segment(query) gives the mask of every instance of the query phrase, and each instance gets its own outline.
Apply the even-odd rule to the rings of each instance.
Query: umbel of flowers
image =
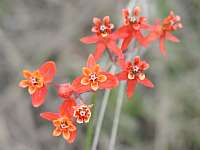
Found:
[[[140,56],[135,56],[131,61],[127,61],[124,55],[133,40],[135,40],[141,46],[147,48],[151,42],[158,40],[159,42],[161,54],[166,55],[166,50],[164,45],[165,39],[174,42],[179,42],[179,39],[174,36],[172,32],[183,27],[181,23],[180,24],[181,16],[176,16],[172,10],[169,14],[162,22],[158,20],[153,26],[149,24],[146,17],[140,15],[140,9],[137,5],[133,10],[123,9],[122,12],[124,23],[117,29],[111,22],[109,16],[105,16],[102,20],[96,17],[93,18],[94,25],[91,30],[94,34],[83,38],[79,41],[86,44],[96,44],[96,48],[94,53],[89,55],[86,66],[82,68],[82,75],[76,77],[71,83],[65,83],[56,85],[58,95],[62,100],[59,108],[58,109],[58,113],[44,112],[40,114],[41,117],[51,122],[54,128],[52,134],[54,136],[62,136],[69,143],[73,143],[77,136],[77,129],[76,124],[84,124],[90,122],[92,104],[87,104],[81,99],[80,95],[86,92],[96,92],[99,90],[116,88],[120,80],[127,80],[127,96],[129,97],[133,96],[134,90],[138,83],[150,88],[154,88],[154,85],[148,78],[145,72],[150,66],[145,60],[141,60]],[[52,61],[47,61],[34,71],[23,70],[23,75],[25,79],[19,82],[19,86],[27,89],[32,98],[32,107],[39,107],[44,104],[46,95],[48,94],[48,88],[51,84],[56,73],[56,64]],[[113,74],[105,70],[102,70],[100,65],[95,62],[100,59],[105,50],[109,54],[110,59],[122,70],[116,74]],[[143,35],[143,31],[148,31],[147,35]],[[116,43],[120,40],[122,41],[120,46]]]

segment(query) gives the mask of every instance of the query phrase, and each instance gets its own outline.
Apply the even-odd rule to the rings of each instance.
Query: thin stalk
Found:
[[[91,150],[96,150],[97,148],[98,143],[99,139],[99,137],[102,125],[105,112],[107,104],[110,94],[111,90],[106,90],[103,98],[102,104],[100,109],[99,116],[97,122],[97,126],[96,126],[94,138]],[[115,65],[113,64],[110,71],[112,73],[114,73],[116,69]]]
[[[92,116],[88,125],[87,129],[86,138],[84,150],[89,150],[92,142],[93,135],[94,129],[93,130],[94,122],[94,116],[96,116],[96,93],[94,93],[92,97],[92,99],[91,103],[93,104],[92,111]]]
[[[114,115],[115,114],[113,122],[113,126],[112,128],[110,141],[109,146],[109,150],[113,150],[115,149],[114,145],[115,146],[116,137],[118,128],[119,121],[121,110],[122,105],[123,101],[124,93],[125,86],[125,82],[121,82],[119,87],[116,107],[115,111]]]

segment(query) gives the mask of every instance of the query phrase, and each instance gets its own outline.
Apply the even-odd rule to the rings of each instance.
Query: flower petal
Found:
[[[96,17],[93,18],[93,23],[97,26],[101,25],[101,23],[102,23],[100,19]]]
[[[43,77],[45,82],[48,83],[50,83],[53,79],[53,78],[55,75],[56,71],[56,67],[55,62],[51,61],[49,61],[45,63],[39,68],[39,70]]]
[[[143,80],[138,80],[138,82],[146,86],[146,87],[153,88],[154,86],[154,85],[151,81],[146,78]]]
[[[29,86],[29,81],[27,80],[21,80],[19,84],[19,87],[25,88]]]
[[[90,54],[87,61],[87,67],[91,68],[96,65],[96,62],[94,56],[91,54]]]
[[[107,47],[117,56],[121,58],[123,58],[122,50],[119,48],[118,47],[116,43],[116,42],[111,40],[111,42],[110,40],[107,44]]]
[[[47,88],[48,87],[44,86],[43,87],[37,90],[32,96],[32,104],[34,107],[38,107],[42,105],[44,103],[46,95],[47,95]]]
[[[61,116],[66,116],[70,118],[72,118],[74,113],[74,111],[73,107],[76,106],[76,102],[74,98],[69,98],[67,99],[62,103],[60,107],[59,112]]]
[[[121,47],[122,51],[127,49],[130,43],[133,38],[132,35],[129,35],[128,37],[123,40],[122,45]]]
[[[32,77],[32,73],[31,72],[27,70],[23,70],[23,76],[26,78],[31,78]]]
[[[98,40],[99,39],[97,35],[94,35],[90,36],[84,37],[80,39],[81,42],[87,44],[96,43]]]
[[[164,40],[165,40],[164,37],[161,37],[159,43],[160,50],[161,54],[165,56],[166,54],[166,52]]]
[[[77,134],[77,130],[76,130],[72,132],[70,132],[70,137],[68,141],[68,143],[73,143],[76,138]]]
[[[128,78],[127,79],[128,75],[127,71],[123,71],[121,72],[117,74],[116,73],[116,77],[120,80],[127,80]]]
[[[107,72],[101,72],[101,74],[105,75],[107,78],[108,79],[104,82],[99,82],[99,88],[102,89],[110,89],[116,87],[118,85],[118,81],[117,77],[116,77],[113,75]]]
[[[137,83],[137,80],[128,80],[127,85],[127,94],[130,99],[131,95],[132,97]]]
[[[67,142],[70,138],[70,132],[68,131],[64,131],[63,133],[63,137]]]
[[[91,89],[95,91],[97,91],[99,88],[99,86],[98,82],[91,82]]]
[[[100,66],[101,65],[97,64],[92,68],[93,72],[95,72],[97,74],[101,71]]]
[[[40,118],[41,116],[44,120],[45,119],[49,121],[52,121],[58,119],[60,117],[58,113],[46,112],[42,112],[44,113],[40,113]]]
[[[109,25],[110,23],[110,17],[109,16],[105,16],[103,19],[103,23],[106,25]]]
[[[32,95],[36,92],[37,88],[36,87],[31,85],[31,86],[28,87],[28,91],[30,95]]]
[[[81,80],[81,84],[84,85],[89,85],[90,83],[90,81],[88,77],[83,77]]]
[[[91,69],[87,67],[83,67],[82,70],[83,75],[85,76],[89,76],[92,72],[92,70]]]
[[[81,76],[77,77],[77,78],[73,80],[72,85],[73,86],[75,91],[80,94],[91,90],[91,89],[90,85],[85,85],[81,84],[81,80],[83,77],[84,76]]]
[[[140,69],[143,70],[147,70],[148,69],[150,65],[145,61],[142,61],[140,64]]]
[[[104,43],[102,42],[98,42],[96,46],[96,49],[94,55],[96,62],[102,55],[102,54],[104,51],[106,47]]]
[[[108,79],[107,78],[105,75],[101,74],[99,75],[98,76],[98,81],[100,82],[104,82]]]
[[[135,56],[133,61],[134,63],[134,65],[139,65],[140,63],[140,56]]]
[[[60,136],[62,134],[62,130],[59,128],[55,128],[53,131],[52,135],[55,136]]]
[[[171,41],[174,42],[180,42],[180,41],[177,37],[173,35],[169,32],[166,32],[165,37],[166,39]]]

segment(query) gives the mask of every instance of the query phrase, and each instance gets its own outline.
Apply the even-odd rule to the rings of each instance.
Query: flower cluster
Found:
[[[58,95],[62,100],[58,113],[44,112],[40,114],[41,117],[51,122],[54,127],[52,135],[54,136],[58,136],[62,135],[65,140],[69,143],[73,143],[77,135],[77,128],[76,124],[83,124],[89,122],[92,114],[92,108],[93,104],[85,104],[84,100],[81,98],[81,94],[88,92],[96,92],[103,89],[112,89],[118,86],[119,81],[123,80],[127,81],[127,95],[129,98],[133,96],[135,87],[139,83],[147,87],[152,88],[155,86],[147,77],[148,76],[145,72],[150,66],[145,60],[141,60],[140,56],[135,56],[132,61],[126,60],[127,49],[131,45],[131,41],[134,40],[141,46],[147,48],[152,41],[159,40],[161,53],[166,55],[166,51],[164,45],[165,40],[169,40],[173,42],[179,42],[179,40],[171,33],[176,30],[182,28],[181,20],[180,16],[176,16],[172,10],[167,17],[161,23],[158,21],[153,25],[149,24],[146,17],[140,15],[140,9],[137,5],[131,12],[129,9],[122,9],[123,20],[124,19],[123,23],[119,28],[114,30],[114,26],[111,22],[109,16],[105,16],[102,20],[98,18],[94,17],[93,20],[94,25],[91,30],[95,34],[80,39],[81,43],[89,44],[96,43],[96,48],[94,54],[89,55],[86,66],[82,68],[82,75],[76,77],[71,83],[54,84],[56,88]],[[56,73],[56,64],[52,61],[48,61],[36,70],[32,71],[24,70],[23,75],[26,79],[20,81],[19,86],[23,88],[28,88],[28,91],[32,98],[32,103],[33,107],[38,107],[44,104],[48,89]],[[108,54],[112,62],[116,64],[122,70],[114,75],[106,70],[102,70],[100,65],[96,63],[101,57],[105,50]],[[147,31],[148,34],[144,35],[143,31]],[[121,40],[121,45],[116,44]]]

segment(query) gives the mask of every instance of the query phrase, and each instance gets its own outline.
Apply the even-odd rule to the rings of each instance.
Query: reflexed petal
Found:
[[[159,34],[155,32],[152,32],[145,38],[147,43],[149,44],[149,43],[158,39],[159,39],[160,35]]]
[[[107,72],[101,72],[101,74],[105,75],[107,78],[108,79],[104,82],[99,82],[99,88],[102,89],[110,89],[116,87],[118,85],[118,81],[117,77],[116,77],[113,75]]]
[[[55,136],[60,136],[62,132],[63,131],[59,128],[55,128],[53,131],[52,135]]]
[[[134,63],[134,65],[139,65],[140,61],[140,56],[135,56],[133,61]]]
[[[161,54],[165,56],[166,54],[166,52],[164,40],[165,40],[163,36],[162,38],[161,36],[159,44]]]
[[[29,81],[27,80],[21,80],[19,84],[19,87],[25,88],[29,86]]]
[[[94,56],[91,54],[90,54],[87,61],[87,67],[91,68],[96,65],[96,62]]]
[[[138,30],[135,34],[135,36],[136,40],[140,43],[139,44],[146,48],[148,46],[148,42],[146,40],[143,36],[141,32],[139,31]]]
[[[119,48],[118,47],[115,41],[110,41],[107,43],[107,47],[117,56],[121,58],[123,58],[122,50]]]
[[[127,85],[127,94],[130,99],[131,95],[132,97],[137,83],[137,80],[128,80]]]
[[[56,70],[56,66],[54,62],[53,61],[49,61],[45,63],[40,67],[40,69],[39,70],[43,77],[45,82],[48,83],[50,83],[53,79],[54,75],[55,77]]]
[[[146,87],[153,88],[154,86],[154,85],[151,81],[146,78],[143,80],[138,80],[138,82],[146,86]]]
[[[29,94],[32,95],[35,93],[37,88],[34,86],[29,86],[28,89]]]
[[[79,93],[80,94],[91,90],[91,89],[90,85],[83,85],[81,84],[81,80],[83,77],[84,76],[81,76],[77,77],[77,78],[73,80],[72,85],[74,88],[75,92]]]
[[[138,6],[136,6],[133,11],[133,15],[136,16],[138,16],[140,11],[140,7]]]
[[[128,75],[127,71],[123,71],[121,72],[117,74],[116,73],[116,77],[120,80],[127,80],[128,78],[127,79]]]
[[[81,84],[84,85],[89,85],[90,83],[90,81],[88,77],[83,77],[81,80]]]
[[[44,86],[43,87],[37,90],[32,96],[32,104],[34,107],[38,107],[42,105],[44,103],[47,92],[47,88],[48,87]]]
[[[76,106],[76,102],[74,98],[69,98],[65,100],[61,105],[59,111],[60,115],[70,117],[68,118],[72,118],[74,113],[74,111],[73,107]]]
[[[92,70],[91,69],[87,67],[83,67],[82,70],[83,75],[85,76],[89,76],[92,72]]]
[[[87,44],[96,43],[98,40],[99,39],[97,35],[94,35],[90,36],[84,37],[80,39],[81,42]]]
[[[99,86],[98,82],[91,82],[91,89],[95,91],[97,91],[99,87]]]
[[[27,70],[23,70],[23,76],[26,78],[31,78],[32,77],[32,73],[31,72]]]
[[[108,78],[104,75],[100,74],[98,77],[98,81],[101,82],[105,82],[107,79]]]
[[[180,42],[180,40],[175,36],[168,32],[167,31],[165,37],[168,41],[169,40],[173,42]]]
[[[147,62],[143,61],[140,63],[140,69],[143,70],[147,70],[149,68],[149,64]]]
[[[69,140],[70,136],[70,132],[68,131],[64,131],[63,133],[63,137],[67,142]]]
[[[96,62],[102,55],[102,54],[104,51],[106,47],[104,43],[102,42],[98,42],[96,46],[96,49],[94,55]]]
[[[77,130],[74,131],[70,133],[70,139],[69,137],[68,143],[73,143],[76,138],[77,134]]]
[[[128,37],[123,40],[121,48],[122,50],[126,50],[128,47],[133,37],[131,36],[133,35],[129,35]]]
[[[129,17],[129,9],[127,8],[122,10],[122,15],[125,17]]]
[[[135,79],[135,75],[131,73],[128,73],[128,79],[132,80]]]
[[[140,73],[138,77],[140,80],[144,80],[145,78],[145,74],[144,73]]]
[[[46,112],[42,112],[44,113],[40,113],[40,118],[41,116],[44,120],[45,119],[49,121],[52,121],[58,119],[60,117],[58,113]]]

